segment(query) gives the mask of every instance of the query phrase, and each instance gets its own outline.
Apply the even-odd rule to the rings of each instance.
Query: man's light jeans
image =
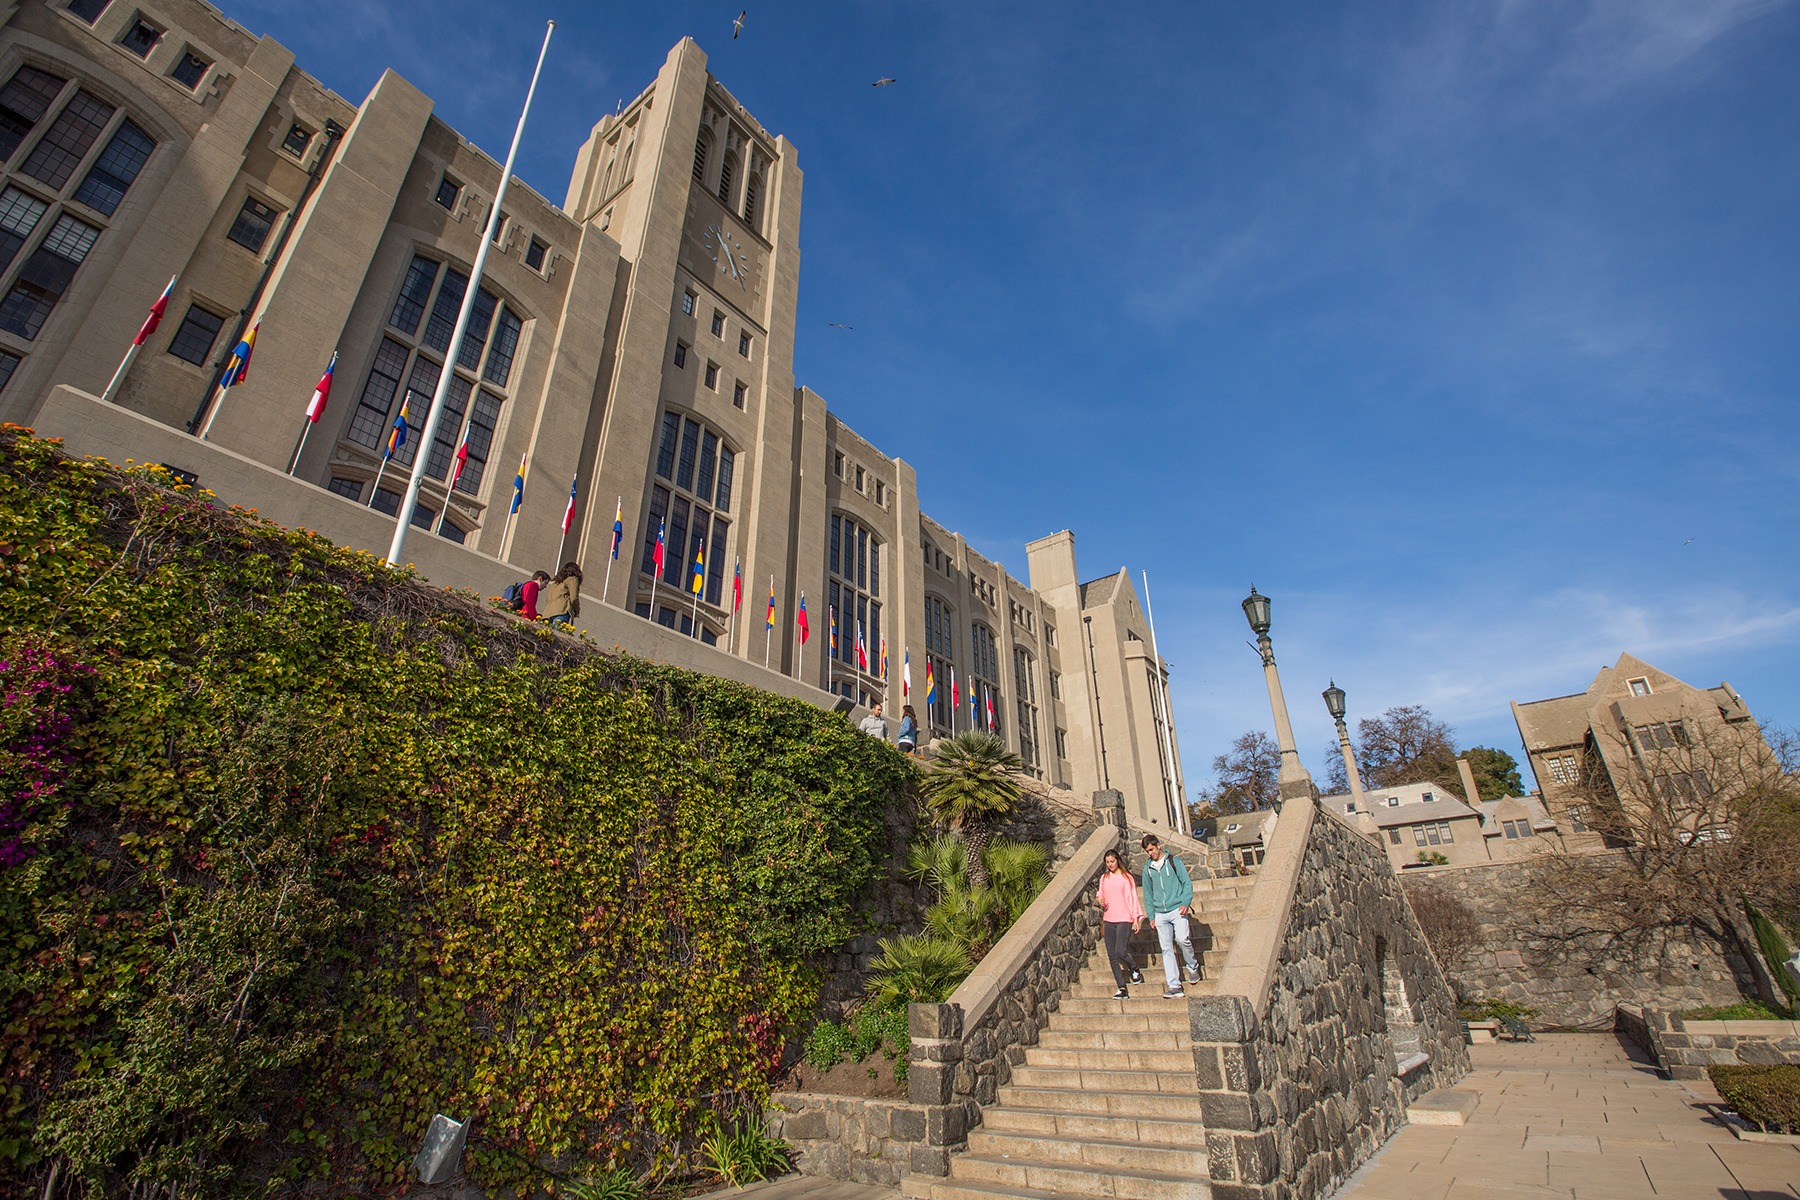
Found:
[[[1191,940],[1189,919],[1178,910],[1155,914],[1154,921],[1161,949],[1162,963],[1168,988],[1173,989],[1181,985],[1176,958],[1176,948],[1178,944],[1189,971],[1198,979],[1199,975],[1198,963]]]

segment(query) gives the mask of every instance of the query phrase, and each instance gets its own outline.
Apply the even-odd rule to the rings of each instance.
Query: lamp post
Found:
[[[1271,625],[1271,600],[1256,591],[1253,585],[1251,593],[1242,603],[1242,608],[1257,639],[1257,648],[1261,657],[1280,749],[1280,768],[1278,778],[1278,803],[1296,798],[1313,799],[1316,791],[1311,778],[1299,758],[1277,670],[1269,632]]]
[[[1353,804],[1357,812],[1366,812],[1363,787],[1346,723],[1346,693],[1332,680],[1326,690],[1322,693],[1326,706],[1336,725],[1340,750],[1344,761]]]

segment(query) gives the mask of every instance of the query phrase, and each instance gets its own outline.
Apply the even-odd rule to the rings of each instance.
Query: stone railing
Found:
[[[992,1102],[1048,1019],[1098,943],[1101,916],[1092,891],[1106,851],[1119,848],[1123,825],[1122,797],[1114,791],[1095,794],[1094,807],[1106,811],[1106,821],[1093,831],[1050,883],[944,1004],[914,1004],[909,1007],[910,1054],[908,1086],[911,1103],[925,1110],[925,1144],[909,1148],[910,1169],[921,1174],[946,1175],[950,1151],[966,1143],[968,1129],[980,1121],[980,1107]]]
[[[1702,1079],[1711,1065],[1749,1065],[1800,1064],[1800,1020],[1699,1020],[1636,1005],[1620,1004],[1617,1010],[1615,1028],[1650,1053],[1659,1069],[1671,1079]]]
[[[1469,1070],[1453,998],[1381,848],[1303,799],[1284,806],[1213,995],[1190,997],[1188,1004],[1214,1200],[1310,1200],[1328,1193],[1404,1123],[1406,1105],[1425,1092],[1453,1082]]]

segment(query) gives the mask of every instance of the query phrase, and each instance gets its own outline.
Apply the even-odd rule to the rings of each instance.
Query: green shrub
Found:
[[[1018,920],[1049,881],[1049,854],[1043,847],[996,838],[990,841],[985,858],[991,880],[991,888],[998,896],[1006,915],[1006,927]]]
[[[1539,1015],[1540,1009],[1504,1000],[1491,998],[1474,1000],[1458,1007],[1458,1016],[1465,1020],[1497,1020],[1509,1018],[1523,1021]]]
[[[1751,998],[1746,998],[1735,1004],[1723,1006],[1706,1006],[1685,1011],[1681,1014],[1685,1019],[1702,1020],[1735,1020],[1739,1021],[1760,1020],[1786,1020],[1786,1014],[1772,1009],[1761,1001]]]
[[[810,1032],[805,1043],[804,1054],[806,1061],[816,1069],[823,1071],[849,1058],[866,1057],[866,1051],[860,1055],[856,1054],[856,1040],[848,1029],[834,1021],[821,1021]]]
[[[1714,1066],[1707,1068],[1710,1078],[1724,1102],[1745,1119],[1755,1123],[1766,1133],[1800,1134],[1800,1066],[1782,1065]]]
[[[926,1003],[943,1003],[973,968],[973,963],[967,950],[955,941],[929,934],[896,936],[882,939],[877,943],[879,954],[872,964],[866,991],[872,1004],[882,1008],[911,1002]]]
[[[716,1126],[713,1132],[701,1145],[701,1156],[707,1167],[726,1184],[739,1187],[787,1173],[790,1166],[788,1146],[784,1142],[767,1136],[758,1124],[746,1122],[734,1128]]]
[[[815,956],[867,927],[863,894],[885,861],[884,810],[907,799],[907,764],[839,719],[798,701],[612,653],[491,613],[478,598],[427,587],[373,558],[91,461],[73,461],[42,440],[4,429],[0,450],[0,789],[29,800],[0,810],[0,1194],[39,1194],[53,1163],[90,1196],[180,1191],[184,1199],[311,1188],[333,1194],[383,1194],[400,1185],[432,1111],[469,1116],[485,1136],[466,1155],[471,1178],[490,1192],[540,1187],[544,1172],[670,1171],[711,1120],[710,1105],[755,1111],[790,1035],[817,1003]]]
[[[642,1189],[636,1177],[628,1170],[614,1169],[580,1181],[564,1181],[559,1189],[576,1200],[641,1200]]]

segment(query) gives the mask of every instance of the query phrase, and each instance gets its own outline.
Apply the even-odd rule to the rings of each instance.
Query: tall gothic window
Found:
[[[838,641],[834,657],[841,667],[833,669],[832,691],[863,700],[881,695],[879,658],[881,633],[880,541],[876,535],[849,515],[833,514],[829,529],[827,604],[837,617]],[[858,654],[857,635],[861,630],[868,665],[864,667]]]
[[[994,732],[1004,732],[1004,713],[1002,697],[998,683],[999,676],[997,647],[994,632],[986,625],[978,621],[971,624],[971,675],[968,685],[969,694],[974,697],[973,708],[976,728],[987,729],[989,720],[989,707],[991,702]]]
[[[1014,647],[1015,691],[1019,729],[1019,752],[1026,770],[1041,777],[1041,750],[1038,740],[1038,712],[1035,685],[1035,665],[1029,652],[1023,648]]]
[[[935,694],[929,708],[929,719],[934,729],[949,731],[953,729],[955,716],[950,695],[951,665],[955,660],[953,641],[953,614],[949,605],[936,596],[926,595],[924,603],[926,649],[935,684]]]
[[[703,184],[713,139],[710,129],[702,128],[697,135],[693,160],[692,173],[694,180]]]
[[[725,602],[724,592],[734,484],[736,453],[719,433],[693,418],[671,410],[663,414],[654,469],[658,482],[653,482],[639,570],[644,576],[655,574],[654,554],[659,527],[665,531],[665,553],[655,613],[648,596],[636,606],[638,614],[693,635],[692,574],[696,557],[703,554],[703,603],[717,607]],[[713,618],[702,610],[699,640],[714,645],[719,633],[706,623]]]

